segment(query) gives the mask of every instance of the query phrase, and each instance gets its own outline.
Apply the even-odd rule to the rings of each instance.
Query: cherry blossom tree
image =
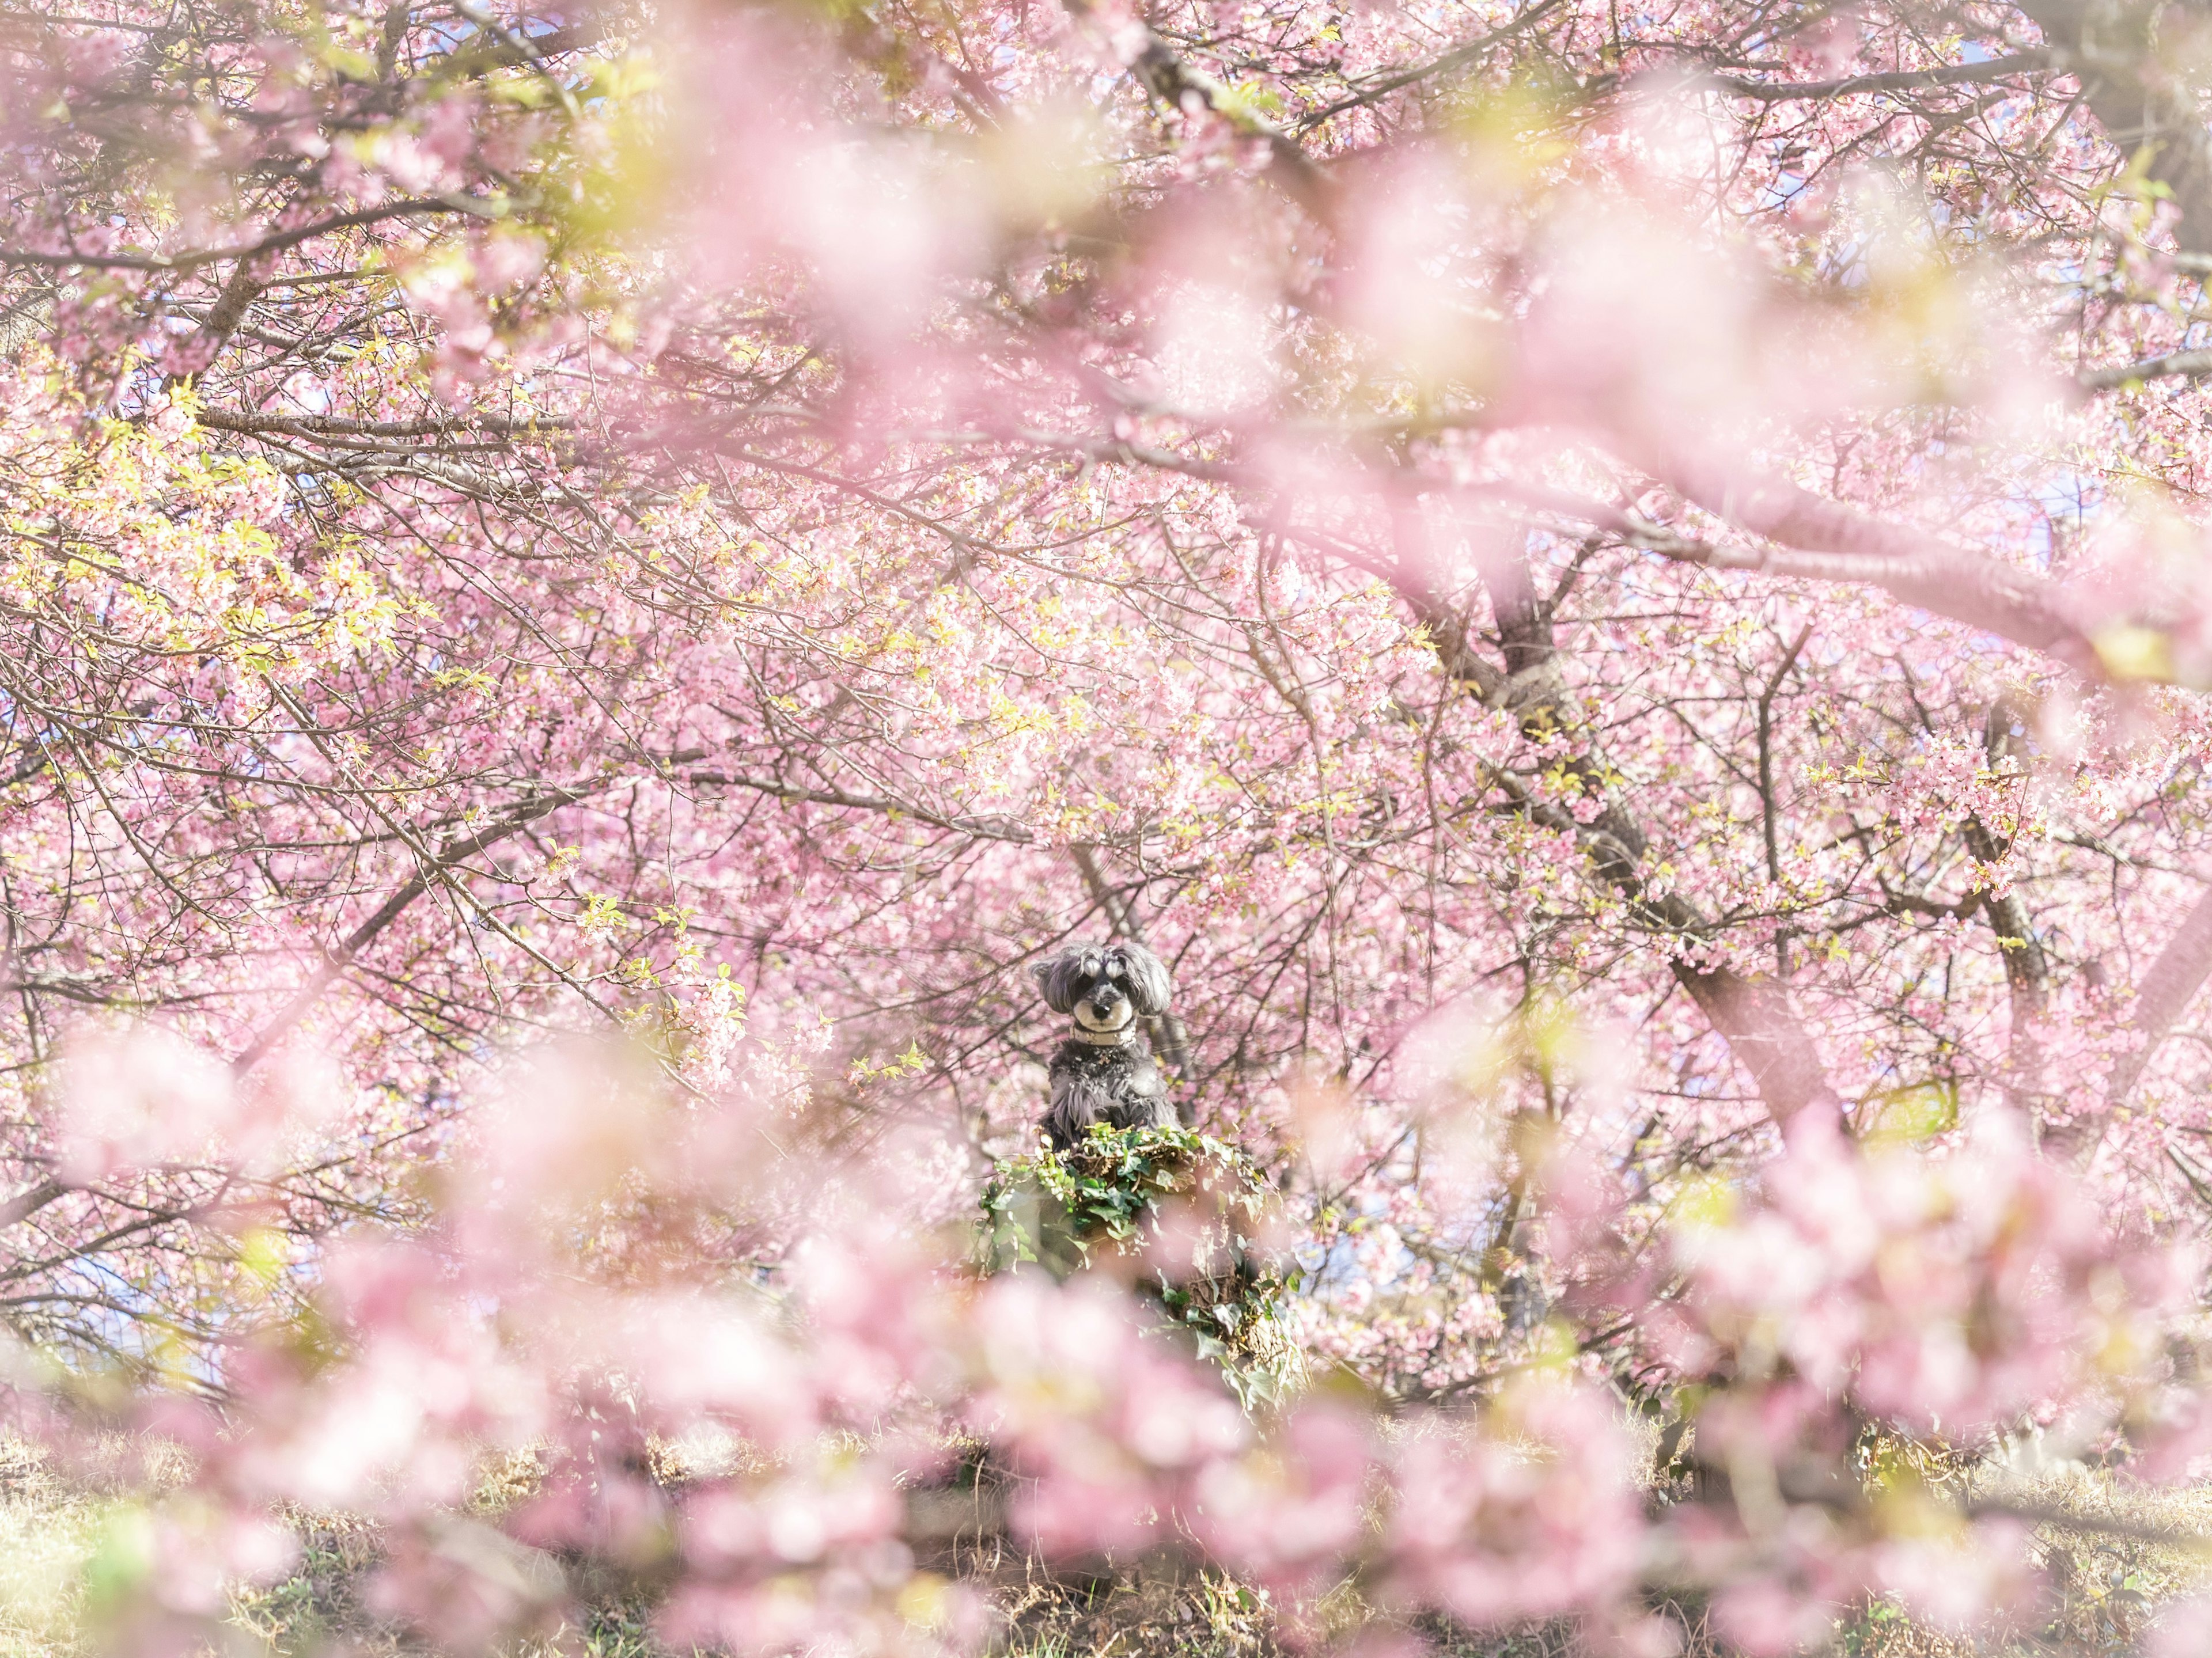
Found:
[[[1015,1494],[975,1524],[1057,1554],[1180,1551],[1302,1599],[1348,1583],[1386,1620],[1580,1618],[1595,1636],[1651,1641],[1653,1595],[1709,1594],[1729,1639],[1781,1650],[1870,1593],[1959,1621],[2021,1600],[2023,1503],[1954,1500],[1884,1447],[1938,1442],[1966,1455],[2021,1428],[2182,1475],[2198,1442],[2184,1348],[2212,1166],[2196,997],[2212,965],[2198,758],[2212,659],[2198,519],[2212,219],[2200,17],[2187,7],[1692,5],[698,7],[112,5],[5,13],[0,501],[6,513],[0,888],[9,987],[5,1304],[31,1417],[135,1410],[199,1459],[130,1628],[185,1639],[223,1574],[270,1564],[282,1503],[382,1504],[392,1608],[458,1644],[559,1615],[556,1555],[624,1561],[662,1593],[672,1635],[750,1646],[969,1641],[982,1615],[919,1493],[973,1442]],[[1178,1001],[1152,1032],[1188,1121],[1242,1145],[1279,1181],[1311,1362],[1359,1387],[1253,1422],[1182,1355],[1113,1337],[1133,1312],[1103,1284],[972,1284],[947,1266],[989,1161],[1027,1143],[1054,1030],[1018,971],[1040,950],[1109,932],[1142,937],[1175,964]],[[454,1517],[486,1447],[539,1458],[540,1494],[495,1528]],[[621,1035],[649,1072],[517,1071],[548,1044]],[[672,1496],[653,1458],[710,1428],[745,1445]],[[1662,1455],[1639,1477],[1626,1409],[1653,1421]]]

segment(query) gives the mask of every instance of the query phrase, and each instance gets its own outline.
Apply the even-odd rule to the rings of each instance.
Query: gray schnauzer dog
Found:
[[[1049,1061],[1050,1105],[1042,1124],[1055,1148],[1064,1152],[1085,1139],[1094,1123],[1103,1121],[1116,1127],[1168,1127],[1176,1122],[1163,1074],[1138,1033],[1138,1019],[1165,1013],[1174,990],[1168,968],[1147,949],[1129,941],[1116,941],[1103,944],[1070,946],[1031,969],[1047,1003],[1056,1012],[1072,1015],[1075,1026]]]

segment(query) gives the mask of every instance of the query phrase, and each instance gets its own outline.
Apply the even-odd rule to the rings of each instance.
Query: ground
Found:
[[[2102,1521],[2119,1529],[2102,1533],[2039,1525],[2036,1540],[2061,1591],[2055,1615],[1980,1649],[1917,1626],[1895,1607],[1877,1603],[1838,1625],[1833,1651],[1844,1658],[1985,1658],[1994,1653],[2090,1658],[2134,1652],[2155,1608],[2212,1574],[2212,1485],[2166,1493],[2129,1490],[2104,1472],[2070,1464],[2030,1472],[1979,1470],[1975,1490],[2032,1510]],[[96,1465],[63,1475],[27,1444],[0,1442],[0,1658],[86,1658],[111,1646],[113,1630],[101,1622],[107,1587],[131,1571],[142,1544],[136,1513]],[[1058,1578],[1009,1559],[990,1575],[1001,1629],[993,1645],[1001,1658],[1271,1658],[1298,1649],[1261,1595],[1217,1576],[1138,1568],[1110,1580]],[[295,1570],[278,1583],[232,1596],[225,1657],[342,1650],[360,1658],[422,1650],[373,1615],[362,1590],[380,1552],[374,1528],[340,1515],[293,1515],[303,1551]],[[658,1658],[647,1606],[606,1594],[592,1606],[583,1626],[566,1628],[540,1649],[581,1658]],[[1432,1628],[1420,1631],[1458,1658],[1559,1658],[1572,1645],[1569,1631],[1546,1628],[1477,1639]],[[1364,1622],[1366,1609],[1341,1594],[1317,1609],[1318,1633],[1338,1636]],[[1675,1607],[1689,1637],[1685,1658],[1716,1653],[1694,1612]],[[512,1482],[498,1474],[486,1485],[495,1507]],[[526,1645],[513,1658],[537,1658]]]

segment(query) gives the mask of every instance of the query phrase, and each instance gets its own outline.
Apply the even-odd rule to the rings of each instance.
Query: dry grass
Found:
[[[93,1494],[66,1490],[27,1446],[0,1441],[0,1658],[37,1658],[77,1652],[89,1567],[98,1555],[107,1527],[106,1505]]]
[[[1006,1621],[1000,1650],[1024,1658],[1273,1658],[1285,1649],[1277,1637],[1273,1611],[1255,1592],[1213,1575],[1181,1575],[1139,1570],[1105,1582],[1080,1582],[1036,1575],[1002,1591],[998,1600]]]

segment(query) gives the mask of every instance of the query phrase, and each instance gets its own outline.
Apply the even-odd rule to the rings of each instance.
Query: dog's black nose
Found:
[[[1109,1011],[1123,999],[1122,993],[1116,985],[1108,982],[1096,987],[1091,993],[1090,999],[1095,1008],[1102,1013]]]

